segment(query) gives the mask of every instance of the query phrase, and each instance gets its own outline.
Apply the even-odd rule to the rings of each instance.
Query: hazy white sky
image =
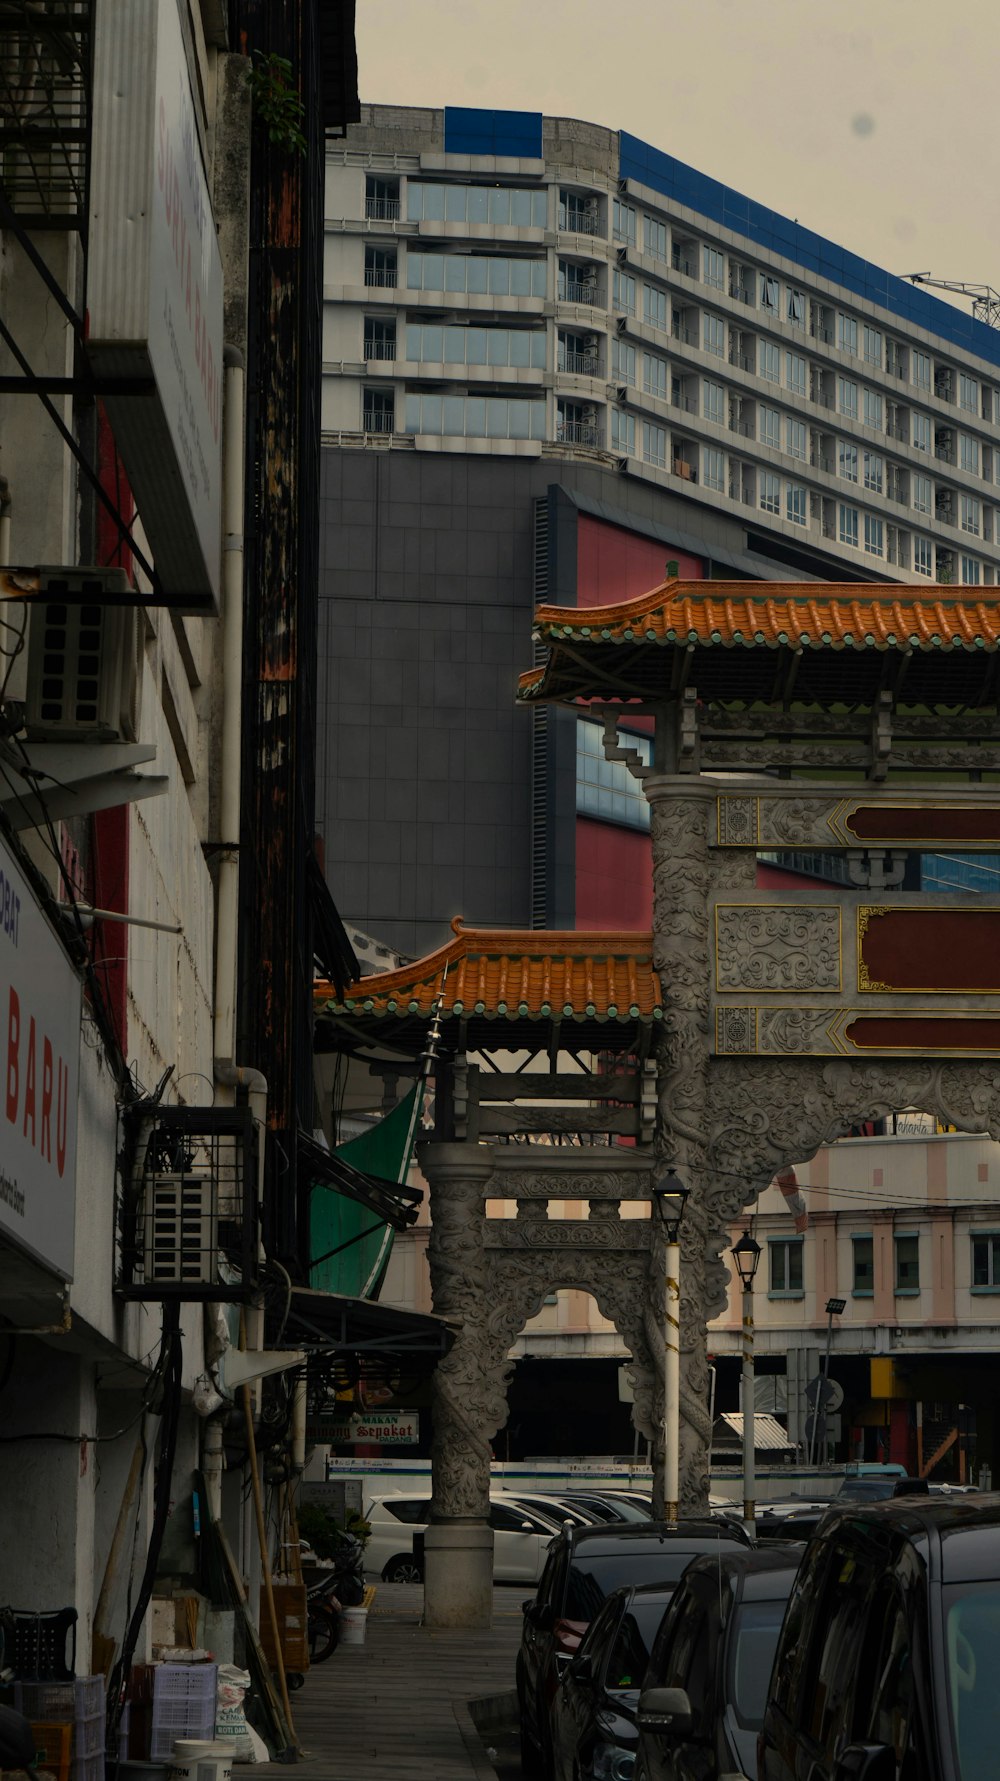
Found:
[[[633,0],[357,0],[361,98],[370,102],[497,107],[575,116],[633,133],[898,274],[927,270],[940,277],[1000,286],[997,232],[1000,128],[997,121],[996,0],[706,0],[640,5]]]

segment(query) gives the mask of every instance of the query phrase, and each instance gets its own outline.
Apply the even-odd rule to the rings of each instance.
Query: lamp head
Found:
[[[761,1248],[747,1228],[731,1251],[744,1291],[748,1291],[752,1288],[761,1253]]]
[[[664,1227],[669,1241],[676,1242],[690,1189],[685,1186],[671,1166],[666,1173],[656,1178],[652,1185],[651,1196],[659,1217]]]
[[[826,1308],[826,1312],[828,1316],[840,1315],[846,1310],[846,1300],[838,1298],[831,1298],[827,1301]]]

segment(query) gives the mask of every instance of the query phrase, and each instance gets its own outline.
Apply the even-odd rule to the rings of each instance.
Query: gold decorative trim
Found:
[[[863,955],[863,941],[873,920],[877,917],[888,915],[892,911],[886,906],[858,906],[857,913],[857,967],[859,992],[893,994],[893,986],[870,976]]]

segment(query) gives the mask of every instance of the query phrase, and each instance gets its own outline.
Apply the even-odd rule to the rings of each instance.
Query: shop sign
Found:
[[[65,1279],[73,1278],[76,1150],[81,1003],[81,982],[46,920],[31,888],[6,846],[0,841],[0,1138],[0,1232]]]
[[[419,1441],[419,1412],[384,1411],[352,1415],[347,1420],[325,1424],[325,1438],[330,1441],[353,1443],[369,1443],[376,1442],[387,1445],[413,1445]]]
[[[198,134],[196,108],[176,0],[119,0],[96,11],[93,144],[88,272],[88,353],[95,370],[111,378],[135,380],[132,388],[107,393],[106,404],[167,603],[195,611],[218,610],[221,556],[223,282],[221,259]]]

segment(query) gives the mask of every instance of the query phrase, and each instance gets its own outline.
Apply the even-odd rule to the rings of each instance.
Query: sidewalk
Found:
[[[304,1688],[290,1697],[297,1735],[307,1759],[294,1765],[267,1764],[234,1773],[261,1778],[283,1776],[286,1781],[399,1781],[495,1781],[497,1771],[486,1757],[468,1711],[468,1701],[512,1692],[521,1624],[520,1602],[529,1588],[494,1588],[494,1625],[490,1631],[428,1630],[420,1625],[424,1593],[419,1586],[379,1583],[363,1647],[340,1646],[329,1660],[309,1672]]]

